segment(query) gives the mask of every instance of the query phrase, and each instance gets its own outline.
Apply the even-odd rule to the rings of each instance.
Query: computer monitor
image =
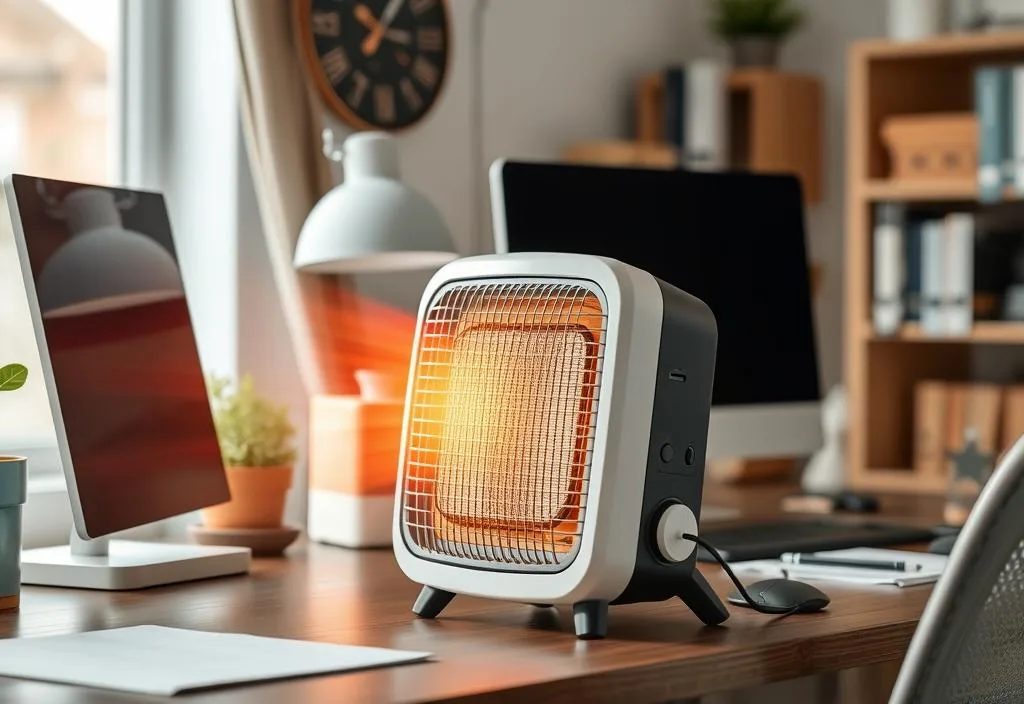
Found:
[[[634,169],[500,160],[493,164],[490,175],[495,241],[497,252],[560,251],[606,256],[637,266],[705,301],[715,314],[719,335],[707,458],[806,456],[821,446],[819,379],[800,184],[791,176]]]
[[[160,194],[14,175],[3,181],[22,276],[70,500],[74,525],[70,545],[24,551],[23,582],[113,589],[128,588],[248,571],[250,558],[248,549],[109,541],[104,536],[223,502],[230,498],[166,208]]]

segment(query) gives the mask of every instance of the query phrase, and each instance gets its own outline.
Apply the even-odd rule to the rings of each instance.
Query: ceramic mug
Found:
[[[20,601],[20,562],[22,514],[22,505],[26,502],[27,482],[27,460],[23,457],[0,456],[0,612],[19,608]]]

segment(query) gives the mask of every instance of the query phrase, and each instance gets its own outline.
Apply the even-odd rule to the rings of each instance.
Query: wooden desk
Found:
[[[389,551],[353,551],[317,545],[295,547],[286,560],[257,560],[251,575],[129,593],[113,593],[25,588],[21,613],[0,615],[0,637],[38,636],[143,624],[150,624],[435,652],[435,662],[372,671],[219,690],[175,699],[205,702],[418,702],[429,701],[630,702],[667,701],[902,658],[930,591],[930,587],[858,589],[829,587],[832,604],[827,612],[778,620],[736,607],[723,627],[705,628],[679,601],[612,607],[608,640],[580,642],[572,634],[571,613],[459,596],[437,621],[418,620],[408,611],[419,588],[402,575]],[[84,689],[0,678],[0,702],[99,702],[166,701]],[[772,506],[781,490],[745,489],[732,494],[727,489],[709,496],[714,502]],[[724,595],[731,588],[717,567],[701,566],[718,592]]]

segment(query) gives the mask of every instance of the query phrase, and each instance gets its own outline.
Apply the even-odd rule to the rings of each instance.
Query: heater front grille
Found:
[[[402,507],[404,534],[412,552],[424,557],[461,564],[472,563],[494,569],[556,571],[565,567],[577,553],[585,519],[607,320],[600,291],[588,283],[562,280],[455,283],[440,289],[423,316],[407,426]]]

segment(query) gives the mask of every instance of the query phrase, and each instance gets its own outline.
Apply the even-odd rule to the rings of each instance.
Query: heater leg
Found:
[[[717,625],[728,619],[729,613],[725,606],[700,572],[694,569],[690,578],[683,582],[678,596],[697,616],[705,625]]]
[[[412,608],[413,613],[423,618],[434,618],[438,616],[451,601],[455,597],[454,593],[427,586],[424,585]]]
[[[605,638],[607,632],[608,610],[608,602],[599,600],[576,602],[573,606],[573,619],[577,637],[584,640]]]

